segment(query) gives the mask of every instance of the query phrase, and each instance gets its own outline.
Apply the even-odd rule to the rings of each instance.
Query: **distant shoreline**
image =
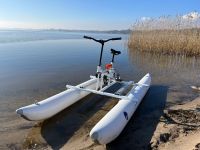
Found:
[[[131,32],[131,30],[130,29],[118,30],[77,30],[73,29],[75,30],[63,29],[17,29],[19,28],[15,29],[16,28],[10,29],[6,29],[6,28],[4,29],[0,29],[0,33],[2,31],[53,31],[68,32],[79,32],[94,33],[101,33],[116,34],[130,34]]]

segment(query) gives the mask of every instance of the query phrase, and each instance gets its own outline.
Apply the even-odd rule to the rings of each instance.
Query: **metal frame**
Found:
[[[128,97],[127,96],[123,96],[117,95],[111,93],[100,91],[89,89],[81,87],[74,86],[68,85],[65,86],[70,89],[75,89],[83,91],[89,92],[100,95],[111,97],[119,99],[128,99]]]

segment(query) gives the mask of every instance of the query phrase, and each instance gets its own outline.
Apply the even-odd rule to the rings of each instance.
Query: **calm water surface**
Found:
[[[110,48],[122,51],[122,54],[116,57],[116,68],[120,73],[123,80],[132,80],[137,81],[141,78],[148,72],[152,74],[153,85],[160,85],[168,87],[167,101],[169,105],[177,102],[190,100],[198,95],[198,93],[191,90],[190,85],[200,85],[200,72],[199,70],[200,60],[196,58],[191,58],[175,56],[162,56],[137,53],[131,50],[128,50],[126,46],[128,35],[107,34],[73,33],[53,31],[25,31],[21,32],[17,31],[0,31],[0,113],[0,132],[5,132],[15,127],[14,123],[18,122],[18,118],[14,111],[19,107],[33,103],[36,100],[41,100],[57,93],[65,89],[65,84],[70,84],[75,85],[89,79],[89,75],[95,74],[97,64],[98,64],[100,49],[100,44],[82,38],[83,35],[93,36],[99,38],[122,37],[124,40],[111,42],[106,44],[102,61],[108,63],[111,59]]]

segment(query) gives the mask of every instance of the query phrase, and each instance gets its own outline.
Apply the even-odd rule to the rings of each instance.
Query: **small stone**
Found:
[[[172,135],[169,133],[162,133],[164,134],[160,134],[160,141],[165,143],[170,139],[168,138]]]
[[[195,148],[199,150],[200,150],[200,143],[196,144]]]

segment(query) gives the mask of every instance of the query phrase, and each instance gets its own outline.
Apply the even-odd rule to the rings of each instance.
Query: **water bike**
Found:
[[[114,140],[122,131],[139,105],[143,98],[147,92],[151,84],[151,77],[149,73],[144,76],[139,82],[135,83],[132,81],[122,81],[119,74],[116,71],[114,67],[114,61],[115,56],[120,55],[122,52],[112,49],[111,50],[112,58],[110,63],[105,65],[105,70],[102,66],[102,56],[104,48],[105,43],[110,41],[121,40],[121,38],[112,38],[104,40],[102,39],[97,39],[88,36],[84,36],[85,39],[89,39],[101,44],[101,49],[100,53],[99,62],[95,76],[90,76],[89,80],[75,86],[70,85],[66,85],[67,90],[36,103],[20,108],[16,110],[17,114],[26,119],[32,121],[43,120],[51,117],[70,106],[89,94],[93,93],[118,99],[118,103],[94,126],[90,133],[90,137],[94,142],[102,144],[106,144]],[[114,93],[106,91],[116,84],[121,84],[120,88]]]

